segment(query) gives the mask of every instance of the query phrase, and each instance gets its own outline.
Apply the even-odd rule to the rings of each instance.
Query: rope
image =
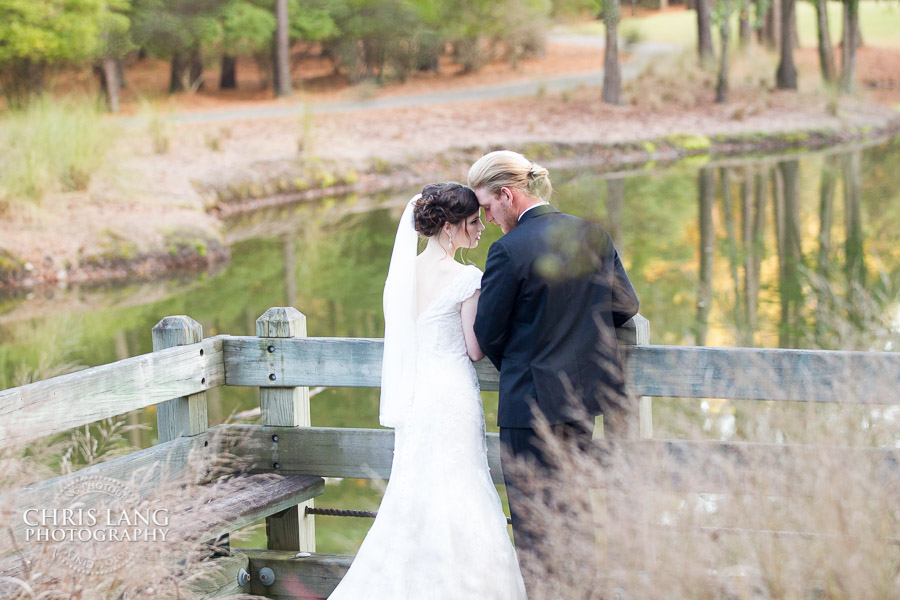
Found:
[[[377,516],[377,511],[364,511],[328,508],[310,507],[306,506],[305,509],[305,515],[321,515],[346,517],[373,518]],[[506,518],[507,524],[511,524],[511,518]]]

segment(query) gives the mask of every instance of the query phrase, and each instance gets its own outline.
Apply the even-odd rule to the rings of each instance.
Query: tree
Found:
[[[856,36],[859,29],[858,0],[844,0],[843,7],[843,31],[841,48],[842,58],[840,85],[841,90],[846,93],[853,93],[855,85],[855,72],[856,52],[859,41]]]
[[[66,64],[82,64],[95,58],[103,49],[102,33],[110,28],[122,27],[121,15],[106,9],[122,3],[109,0],[43,0],[36,2],[21,0],[0,0],[0,86],[10,106],[21,106],[43,91],[45,71],[49,68]]]
[[[289,29],[288,0],[275,0],[275,14],[276,24],[274,46],[275,70],[275,96],[284,97],[291,95],[292,89],[289,50]]]
[[[823,79],[826,83],[830,83],[834,80],[835,74],[834,56],[832,51],[826,0],[813,0],[816,11],[817,23],[817,34],[819,61]]]
[[[602,96],[603,102],[611,104],[621,104],[621,75],[618,54],[617,37],[620,7],[619,0],[604,0],[604,17],[606,36],[604,67],[604,78]]]
[[[781,32],[780,56],[780,60],[776,75],[776,87],[779,89],[797,89],[797,71],[794,63],[793,54],[793,45],[792,22],[794,17],[795,7],[794,0],[782,0],[781,23],[780,34]]]
[[[698,53],[701,64],[707,64],[713,61],[713,50],[711,30],[711,0],[697,0],[696,8],[698,27]]]
[[[715,102],[720,103],[726,103],[728,100],[729,88],[728,82],[729,66],[729,45],[730,39],[731,19],[734,8],[735,0],[720,0],[714,5],[713,19],[719,28],[721,43],[721,51],[717,79]]]
[[[135,41],[155,55],[169,58],[171,62],[170,80],[169,93],[199,89],[202,85],[203,58],[202,53],[203,47],[213,43],[221,37],[220,16],[230,0],[133,0],[135,5],[133,28]]]
[[[236,69],[238,56],[253,56],[269,49],[275,29],[275,18],[273,11],[246,0],[231,0],[224,9],[222,15],[222,65],[220,79],[220,89],[233,89],[237,87],[237,76]]]
[[[110,112],[117,113],[119,109],[119,92],[123,85],[124,79],[121,75],[123,57],[134,48],[130,35],[130,19],[126,12],[130,9],[130,0],[109,0],[109,4],[106,8],[102,20],[101,47],[99,51],[99,62],[94,65],[94,70],[100,81],[101,91],[105,94],[106,102]]]

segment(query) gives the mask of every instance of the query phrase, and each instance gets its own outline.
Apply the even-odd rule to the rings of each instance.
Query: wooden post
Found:
[[[193,436],[208,430],[208,419],[206,391],[188,396],[176,398],[157,405],[158,443],[163,443],[184,436]],[[154,351],[163,350],[168,348],[196,343],[202,341],[202,327],[196,320],[184,315],[165,317],[152,328],[152,342]]]
[[[630,533],[643,543],[643,557],[645,570],[649,571],[656,560],[656,554],[651,535],[651,531],[646,499],[640,490],[635,490],[631,497],[627,498],[627,502],[620,505],[621,498],[613,498],[607,489],[606,519],[608,525],[618,522],[632,523],[633,528]],[[637,411],[629,410],[622,431],[616,429],[604,430],[605,438],[648,439],[653,437],[652,416],[652,397],[643,396],[638,399]],[[623,346],[648,345],[650,334],[649,320],[638,314],[616,331],[619,344]],[[619,566],[623,558],[620,554],[621,549],[609,545],[609,538],[607,535],[607,567],[612,570]],[[617,422],[613,420],[610,424]]]
[[[604,432],[604,437],[619,437],[632,439],[637,437],[642,438],[653,438],[652,419],[652,398],[645,396],[639,399],[638,406],[637,421],[632,414],[628,416],[628,425],[625,431],[620,433],[612,430]],[[619,345],[648,345],[650,341],[650,333],[649,320],[638,314],[621,327],[616,330]],[[607,422],[603,426],[607,428]]]
[[[313,499],[266,518],[267,546],[269,550],[292,550],[315,551],[315,539],[314,516],[305,514],[305,506],[314,507]],[[297,427],[310,427],[311,422],[308,387],[260,387],[260,400],[263,424],[270,426]],[[307,337],[306,317],[293,307],[272,307],[256,320],[256,333],[258,337],[269,338]],[[268,354],[270,364],[273,368],[279,358],[274,351]],[[273,453],[277,453],[278,442],[273,440]]]

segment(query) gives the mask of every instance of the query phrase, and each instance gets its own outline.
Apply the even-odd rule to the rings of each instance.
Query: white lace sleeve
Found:
[[[479,268],[473,265],[467,265],[466,269],[466,273],[461,279],[459,301],[461,302],[466,300],[472,296],[476,290],[481,289],[481,281],[483,273]]]

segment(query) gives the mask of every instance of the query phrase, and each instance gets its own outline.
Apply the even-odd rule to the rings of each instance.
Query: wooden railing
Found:
[[[139,494],[148,494],[161,483],[188,480],[227,453],[242,459],[241,472],[233,475],[234,498],[208,508],[222,512],[190,533],[198,539],[219,536],[264,516],[267,520],[267,550],[239,551],[222,561],[207,587],[210,596],[243,591],[275,597],[291,593],[282,585],[284,576],[300,578],[311,597],[327,597],[353,557],[315,554],[314,518],[304,510],[323,489],[323,477],[388,478],[391,469],[393,430],[311,427],[308,386],[379,387],[383,344],[379,339],[306,338],[305,316],[290,308],[271,308],[257,320],[257,336],[219,336],[203,339],[200,324],[186,316],[165,317],[152,330],[154,352],[0,392],[0,449],[26,445],[42,437],[149,406],[157,405],[159,445],[1,496],[2,504],[19,511],[48,502],[74,477],[92,475],[124,480],[140,469],[152,469],[155,475],[131,483]],[[900,354],[885,353],[665,346],[649,346],[649,323],[639,315],[618,331],[626,369],[627,386],[636,406],[622,431],[611,431],[624,451],[634,448],[664,456],[696,471],[704,491],[715,491],[722,486],[709,457],[742,454],[775,463],[780,455],[818,451],[807,446],[652,439],[651,397],[712,398],[813,402],[899,404],[900,394],[884,395],[883,390],[900,389]],[[263,424],[208,426],[206,391],[220,385],[259,387]],[[836,449],[849,460],[873,461],[895,475],[900,474],[900,451],[875,448]],[[241,495],[257,472],[282,474],[283,482],[269,494]],[[15,574],[21,562],[12,543],[0,539],[0,573]],[[502,483],[498,434],[487,433],[489,465],[495,483]],[[475,364],[482,390],[497,390],[500,375],[485,359]],[[276,582],[265,585],[258,574],[267,565],[275,574]],[[675,478],[653,484],[675,490],[683,483]],[[296,551],[312,552],[311,560],[291,562]],[[250,581],[238,580],[241,568],[250,572]],[[13,535],[21,535],[24,526],[14,525]],[[270,479],[258,485],[274,486]]]

